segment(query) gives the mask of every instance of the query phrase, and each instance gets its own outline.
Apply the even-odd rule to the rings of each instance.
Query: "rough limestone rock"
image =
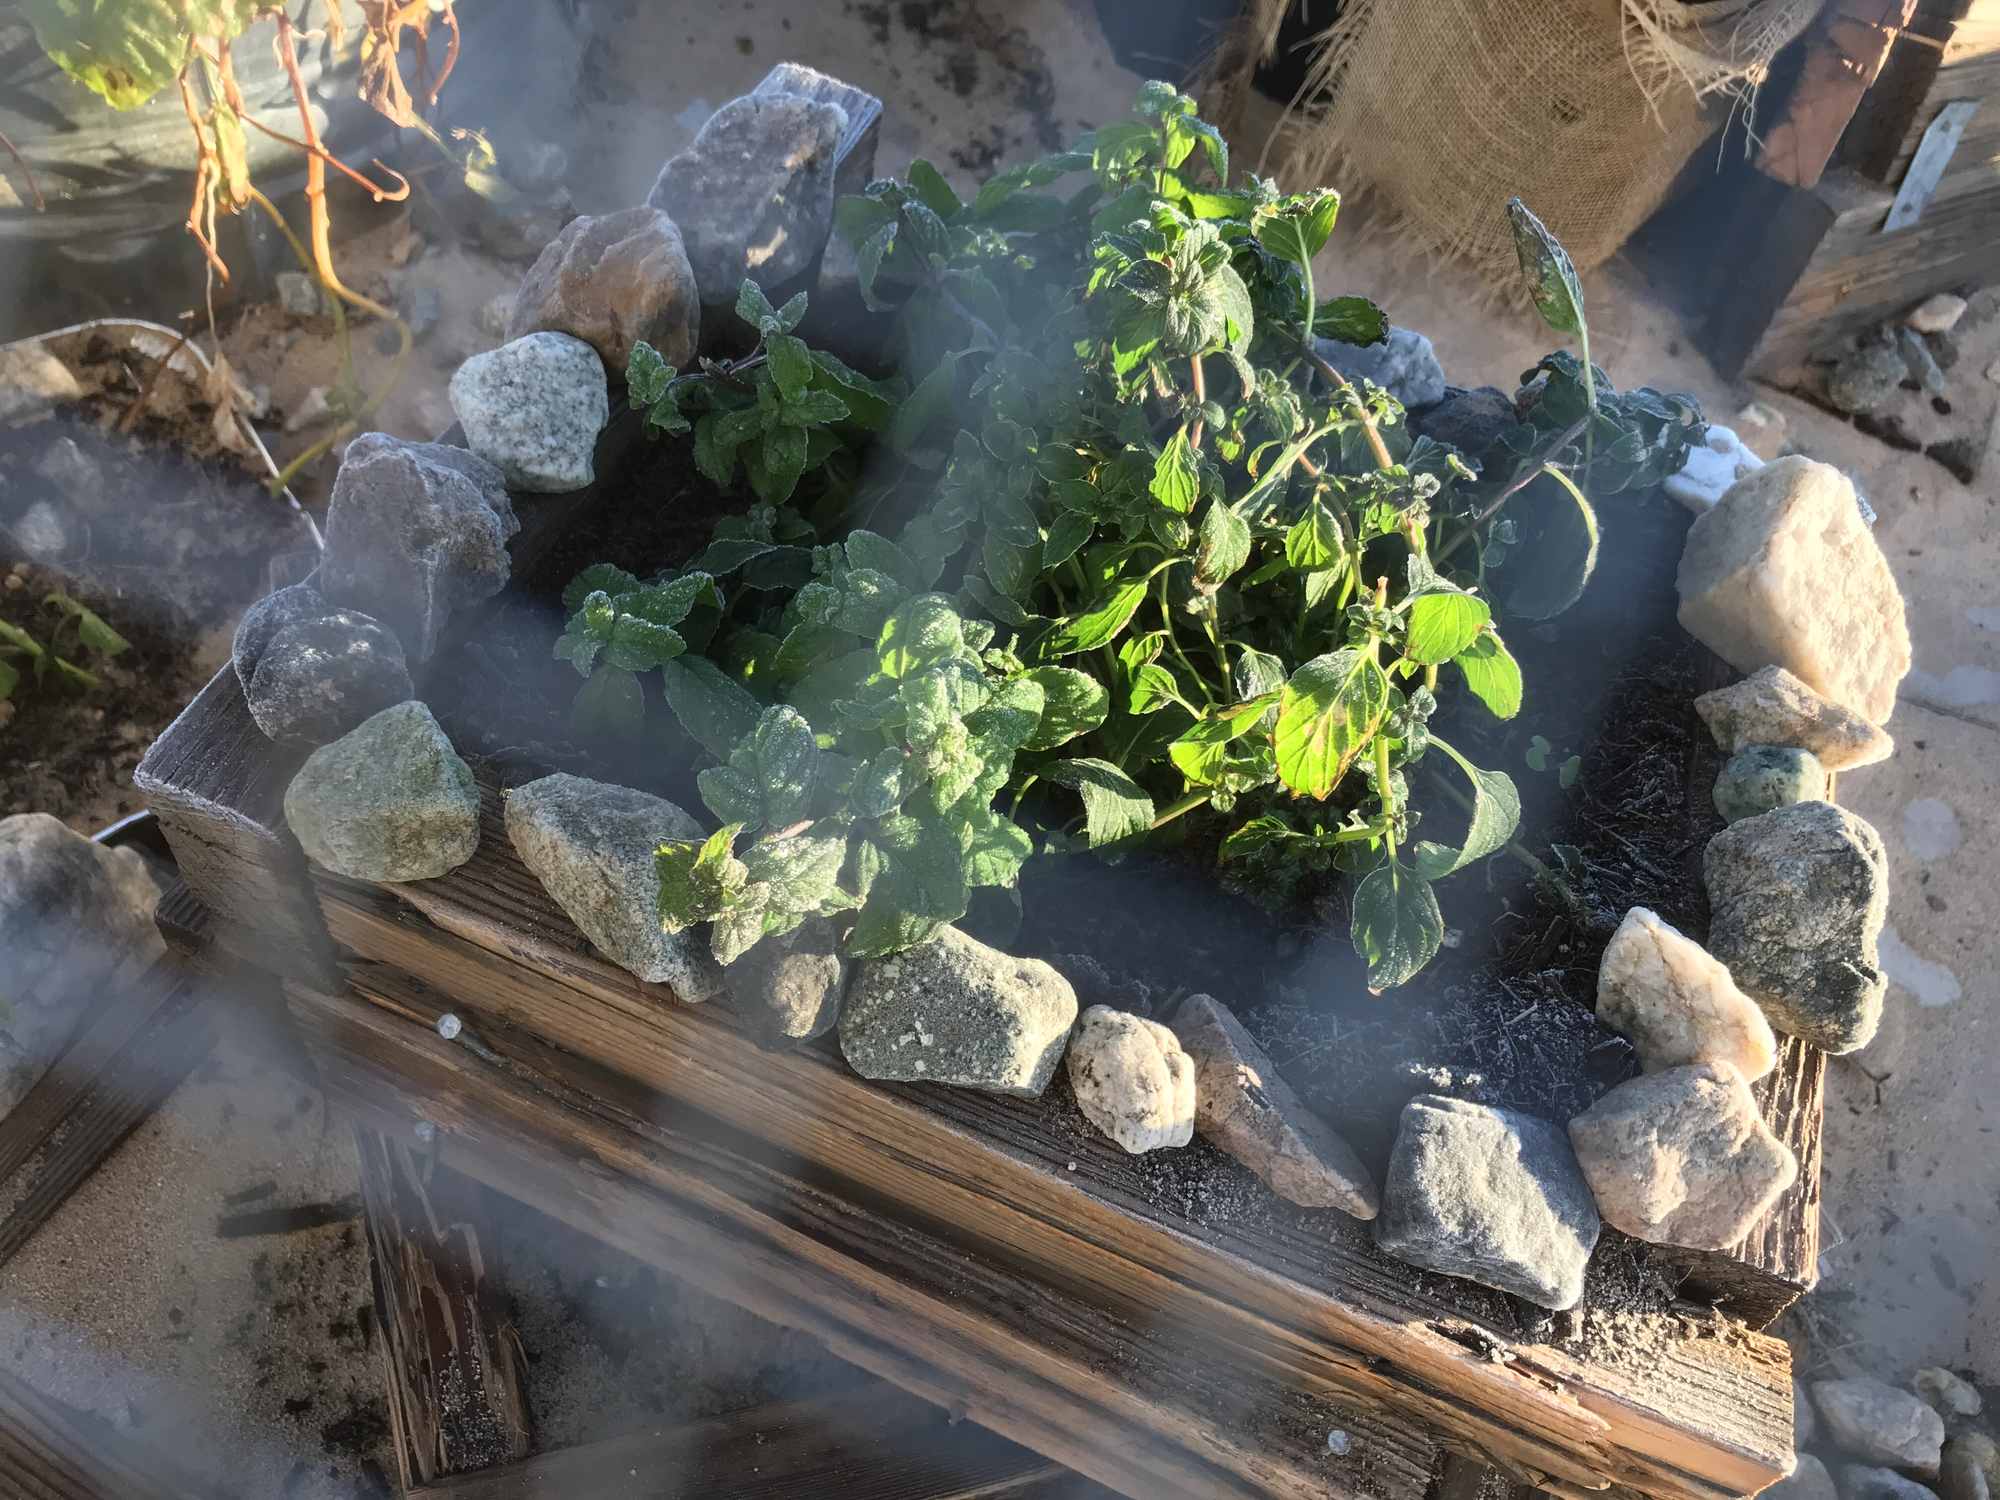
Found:
[[[840,949],[840,934],[833,921],[814,915],[787,933],[766,936],[736,958],[722,973],[731,1005],[764,1046],[789,1047],[824,1034],[836,1025],[851,976],[851,964]]]
[[[671,985],[680,1000],[705,1002],[722,989],[722,976],[701,930],[672,934],[662,930],[657,914],[659,884],[654,853],[665,839],[703,838],[707,830],[678,806],[643,791],[558,773],[510,790],[505,794],[505,824],[510,841],[530,871],[602,955],[647,982]]]
[[[703,303],[732,305],[746,276],[768,291],[806,271],[827,243],[832,224],[836,150],[849,122],[842,107],[785,93],[739,97],[713,114],[686,151],[666,162],[646,201],[666,213],[681,230]]]
[[[1384,341],[1370,345],[1356,345],[1325,338],[1314,339],[1320,356],[1350,382],[1373,381],[1410,410],[1420,410],[1444,401],[1447,388],[1444,373],[1429,338],[1413,330],[1392,325]]]
[[[1244,1164],[1280,1197],[1309,1208],[1334,1208],[1364,1221],[1376,1218],[1381,1202],[1373,1176],[1342,1137],[1297,1099],[1270,1059],[1225,1005],[1200,993],[1185,1000],[1173,1017],[1173,1029],[1196,1068],[1196,1130],[1203,1138]]]
[[[1941,1414],[1947,1416],[1978,1416],[1983,1408],[1983,1399],[1977,1388],[1948,1369],[1941,1367],[1926,1367],[1918,1370],[1913,1381],[1917,1394]]]
[[[1776,1027],[1838,1054],[1865,1047],[1879,1026],[1887,981],[1879,962],[1878,939],[1886,918],[1888,875],[1886,854],[1880,836],[1868,823],[1831,803],[1792,804],[1729,826],[1711,841],[1704,854],[1704,878],[1712,909],[1709,949]]]
[[[1841,1451],[1866,1462],[1907,1469],[1931,1476],[1939,1474],[1945,1432],[1942,1417],[1915,1395],[1881,1381],[1865,1378],[1818,1381],[1811,1387],[1826,1438]]]
[[[332,872],[357,879],[396,882],[438,878],[470,859],[478,846],[479,797],[473,776],[425,704],[410,700],[379,712],[340,739],[311,753],[290,784],[284,798],[285,819],[309,858]]]
[[[1890,718],[1898,684],[1912,665],[1902,597],[1879,547],[1859,516],[1852,484],[1836,468],[1795,456],[1776,460],[1738,483],[1690,528],[1677,579],[1682,627],[1746,673],[1773,664],[1784,666],[1822,695],[1878,725]]]
[[[1968,304],[1966,299],[1950,292],[1938,292],[1927,298],[1905,315],[1904,325],[1921,333],[1940,334],[1950,332],[1966,312]]]
[[[1732,823],[1793,803],[1825,800],[1829,789],[1828,772],[1810,751],[1788,746],[1750,745],[1736,752],[1720,771],[1712,793],[1713,805],[1726,822]]]
[[[863,1078],[892,1081],[928,1081],[1026,1097],[1039,1097],[1060,1063],[1078,1009],[1073,989],[1062,975],[1042,961],[1011,956],[947,926],[926,942],[893,957],[860,962],[839,1020],[839,1043],[848,1062]]]
[[[1754,1001],[1740,990],[1725,966],[1646,907],[1633,907],[1608,943],[1600,963],[1596,1008],[1598,1020],[1631,1039],[1642,1066],[1649,1073],[1706,1061],[1727,1062],[1749,1081],[1761,1078],[1775,1066],[1778,1045],[1768,1022]]]
[[[1473,460],[1480,459],[1506,429],[1519,421],[1512,398],[1498,387],[1486,386],[1470,389],[1447,386],[1440,402],[1410,416],[1408,425],[1413,433],[1456,448]]]
[[[440,444],[410,443],[379,432],[354,438],[343,458],[330,500],[318,589],[330,604],[355,609],[387,624],[397,633],[411,662],[429,660],[453,611],[497,595],[510,578],[506,542],[520,529],[500,471],[467,451]]]
[[[1839,1488],[1845,1500],[1937,1500],[1936,1492],[1929,1487],[1890,1468],[1855,1464],[1842,1464],[1839,1471]]]
[[[611,374],[623,374],[635,343],[645,341],[678,370],[693,364],[699,334],[699,296],[680,232],[669,217],[655,207],[640,206],[601,216],[581,216],[569,222],[541,253],[524,278],[504,330],[509,341],[541,330],[566,333],[591,345]]]
[[[1761,1492],[1760,1500],[1842,1500],[1833,1478],[1822,1461],[1810,1453],[1797,1454],[1797,1467],[1792,1475]]]
[[[39,343],[25,343],[0,348],[0,425],[41,416],[61,403],[81,400],[85,393],[69,367]]]
[[[1196,1070],[1172,1031],[1156,1022],[1098,1004],[1083,1012],[1069,1045],[1066,1065],[1076,1102],[1086,1117],[1129,1154],[1187,1145],[1192,1139],[1196,1108]]]
[[[1782,666],[1765,667],[1741,682],[1700,695],[1693,703],[1719,747],[1732,753],[1752,745],[1794,746],[1812,753],[1829,773],[1883,762],[1894,752],[1894,741],[1885,731],[1845,708],[1828,701]]]
[[[395,635],[380,623],[354,611],[331,611],[317,618],[293,622],[274,634],[261,652],[245,693],[250,713],[260,729],[274,741],[319,745],[332,741],[381,710],[412,697],[413,687],[402,646]]]
[[[232,665],[242,687],[247,691],[259,660],[273,637],[292,624],[323,618],[336,610],[311,583],[301,583],[278,589],[249,606],[240,619],[232,641]]]
[[[1950,1439],[1943,1448],[1939,1489],[1945,1500],[1991,1500],[2000,1495],[2000,1446],[1984,1432],[1970,1431],[1960,1433]]]
[[[1767,1128],[1745,1080],[1727,1063],[1705,1062],[1649,1074],[1616,1086],[1569,1124],[1569,1137],[1604,1220],[1632,1237],[1655,1243],[1719,1250],[1739,1242],[1797,1176],[1796,1158]]]
[[[532,332],[466,360],[450,380],[448,395],[472,452],[498,468],[509,487],[535,493],[565,493],[592,483],[594,446],[610,414],[605,366],[592,346],[565,332]]]
[[[1558,1312],[1575,1306],[1582,1297],[1586,1264],[1601,1230],[1598,1211],[1563,1130],[1549,1123],[1511,1110],[1425,1094],[1405,1105],[1389,1165],[1375,1237],[1384,1252],[1431,1270],[1470,1279]]]
[[[46,813],[23,813],[0,819],[0,977],[0,996],[15,1013],[3,1023],[13,1030],[26,1025],[25,1012],[78,1005],[95,996],[113,979],[133,974],[166,952],[152,918],[161,893],[139,853],[96,844]]]

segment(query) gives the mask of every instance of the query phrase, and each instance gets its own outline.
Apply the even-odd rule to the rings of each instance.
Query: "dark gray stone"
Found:
[[[1826,799],[1829,778],[1824,767],[1810,751],[1787,746],[1751,745],[1737,751],[1723,767],[1713,788],[1712,799],[1717,812],[1730,824],[1791,804]]]
[[[280,628],[261,652],[245,694],[252,717],[267,736],[276,741],[320,745],[336,739],[376,713],[413,696],[413,686],[401,644],[381,623],[353,611],[332,611],[318,618],[298,621]]]
[[[395,882],[437,878],[471,859],[478,845],[479,793],[470,768],[458,755],[426,706],[413,700],[380,711],[340,739],[311,753],[288,787],[284,799],[285,819],[308,857],[330,871],[356,879]]]
[[[429,660],[453,611],[498,594],[510,577],[506,543],[520,528],[499,469],[466,451],[441,444],[411,443],[380,433],[367,433],[350,443],[333,486],[318,587],[330,604],[354,608],[389,625],[401,639],[410,661]]]
[[[1910,378],[1916,380],[1927,394],[1944,395],[1947,385],[1943,371],[1922,334],[1913,329],[1905,327],[1898,330],[1898,347]]]
[[[1563,1131],[1554,1124],[1506,1109],[1425,1094],[1405,1105],[1388,1169],[1375,1236],[1384,1252],[1427,1269],[1470,1279],[1558,1312],[1576,1305],[1582,1297],[1586,1265],[1601,1228],[1594,1201]]]
[[[1869,1463],[1907,1469],[1931,1476],[1938,1475],[1945,1432],[1941,1416],[1913,1393],[1872,1378],[1815,1381],[1812,1390],[1826,1439],[1843,1452]]]
[[[508,486],[538,494],[576,491],[592,481],[595,443],[609,415],[607,376],[595,349],[567,333],[534,332],[466,360],[450,381],[449,396],[472,453],[498,467]]]
[[[284,312],[295,318],[310,318],[320,316],[328,311],[324,291],[316,277],[303,271],[283,271],[276,274],[274,281],[280,304]]]
[[[659,888],[655,852],[664,840],[706,837],[706,830],[677,805],[639,790],[559,772],[508,791],[504,818],[510,840],[529,870],[604,956],[647,982],[671,985],[678,997],[691,1003],[706,1001],[720,991],[723,977],[700,930],[666,933],[657,916]]]
[[[1353,345],[1330,339],[1314,339],[1320,356],[1351,382],[1373,381],[1413,412],[1442,402],[1447,390],[1444,373],[1428,337],[1413,330],[1392,326],[1383,342],[1371,345]]]
[[[1937,1494],[1929,1487],[1890,1468],[1855,1464],[1842,1464],[1839,1470],[1839,1490],[1845,1500],[1938,1500]]]
[[[1901,352],[1894,344],[1870,342],[1844,355],[1827,374],[1826,387],[1828,399],[1840,410],[1851,413],[1870,413],[1893,400],[1905,376],[1905,365]]]
[[[1513,399],[1505,392],[1490,385],[1469,390],[1448,386],[1441,402],[1411,415],[1408,423],[1412,432],[1455,448],[1475,460],[1488,450],[1503,431],[1517,422]]]
[[[1704,853],[1703,870],[1712,909],[1709,951],[1728,968],[1741,989],[1760,1004],[1773,1026],[1838,1054],[1865,1047],[1879,1026],[1887,980],[1879,964],[1877,941],[1886,917],[1888,861],[1879,834],[1861,818],[1826,802],[1800,802],[1742,820],[1717,834]]]
[[[686,151],[666,162],[646,202],[664,211],[681,230],[703,303],[732,305],[746,276],[769,291],[805,272],[826,245],[832,224],[837,147],[848,125],[846,112],[837,105],[776,93],[738,98],[715,112]]]
[[[312,584],[300,583],[278,589],[252,604],[241,617],[232,642],[232,664],[241,685],[247,693],[257,665],[269,643],[279,632],[296,623],[323,618],[335,610]]]
[[[1053,967],[1039,960],[1014,957],[947,926],[926,942],[892,957],[859,963],[838,1026],[842,1054],[859,1075],[869,1079],[942,1083],[1026,1097],[1039,1097],[1061,1061],[1078,1009],[1073,988]]]
[[[789,932],[765,937],[735,959],[722,973],[733,1009],[763,1044],[770,1047],[790,1046],[822,1036],[837,1024],[851,975],[849,962],[840,950],[839,931],[829,919],[814,915]]]

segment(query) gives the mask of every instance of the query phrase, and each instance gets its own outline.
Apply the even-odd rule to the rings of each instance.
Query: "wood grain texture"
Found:
[[[1283,1384],[1220,1379],[1204,1365],[1201,1333],[1169,1320],[1136,1321],[982,1256],[883,1210],[771,1144],[689,1116],[628,1080],[513,1028],[492,1028],[476,1043],[440,1041],[432,1024],[449,999],[384,965],[354,965],[355,996],[331,997],[288,983],[292,1011],[318,1052],[329,1097],[365,1126],[406,1139],[416,1117],[433,1123],[442,1161],[710,1293],[816,1337],[842,1359],[1139,1500],[1328,1496],[1419,1500],[1438,1458],[1433,1444],[1409,1428],[1327,1405]],[[1324,1434],[1336,1424],[1356,1432],[1358,1463],[1327,1455]]]
[[[404,1488],[520,1460],[530,1452],[531,1424],[524,1351],[493,1287],[492,1237],[481,1237],[483,1188],[451,1171],[422,1172],[407,1146],[364,1127],[355,1130],[371,1258],[372,1277],[396,1461]]]
[[[210,1500],[210,1489],[180,1474],[171,1456],[123,1437],[101,1419],[38,1393],[9,1370],[0,1369],[0,1494],[11,1500]]]
[[[1027,1102],[962,1090],[880,1086],[855,1077],[826,1049],[770,1054],[747,1044],[718,1006],[684,1006],[599,959],[511,852],[489,786],[479,855],[446,879],[390,890],[323,878],[323,904],[333,933],[346,948],[417,978],[478,1024],[516,1028],[615,1071],[647,1091],[760,1138],[893,1205],[899,1215],[1141,1320],[1167,1319],[1213,1338],[1217,1358],[1318,1396],[1355,1403],[1435,1430],[1445,1442],[1535,1479],[1587,1490],[1618,1484],[1670,1497],[1753,1494],[1791,1467],[1789,1360],[1783,1345],[1706,1317],[1640,1319],[1627,1334],[1651,1340],[1642,1359],[1600,1364],[1557,1348],[1522,1346],[1506,1299],[1465,1283],[1419,1276],[1376,1252],[1365,1230],[1333,1212],[1310,1213],[1267,1199],[1208,1218],[1156,1200],[1142,1163],[1088,1132],[1051,1129],[1056,1097]]]
[[[1911,20],[1917,0],[1833,0],[1805,37],[1801,76],[1775,122],[1766,131],[1757,156],[1758,168],[1778,181],[1807,189],[1817,183],[1854,115],[1887,62],[1899,31]]]
[[[658,1431],[640,1432],[536,1456],[516,1464],[411,1490],[408,1500],[536,1500],[559,1495],[611,1500],[791,1500],[806,1496],[838,1496],[848,1500],[1015,1500],[1052,1493],[1052,1485],[1075,1478],[1059,1465],[968,1422],[952,1424],[946,1412],[883,1381],[861,1378],[853,1389],[804,1401],[775,1403]],[[1070,1487],[1081,1500],[1083,1481]]]

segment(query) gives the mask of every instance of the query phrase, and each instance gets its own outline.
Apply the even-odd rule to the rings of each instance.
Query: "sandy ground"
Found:
[[[2000,1383],[2000,1201],[1994,1164],[1994,853],[2000,822],[2000,544],[1993,497],[2000,456],[1972,489],[1920,455],[1895,452],[1804,402],[1719,380],[1634,268],[1617,262],[1586,278],[1596,355],[1617,379],[1691,390],[1724,423],[1753,397],[1781,415],[1778,429],[1738,428],[1767,457],[1783,443],[1848,468],[1882,516],[1878,534],[1908,598],[1917,661],[1893,724],[1899,756],[1842,779],[1841,799],[1880,828],[1893,858],[1890,1016],[1876,1044],[1831,1069],[1823,1286],[1793,1330],[1812,1333],[1810,1361],[1900,1378],[1931,1362]],[[268,1244],[216,1238],[230,1195],[269,1182],[276,1203],[335,1202],[355,1192],[351,1144],[311,1092],[229,1043],[46,1226],[0,1281],[0,1357],[36,1384],[143,1432],[188,1434],[239,1461],[245,1494],[364,1494],[380,1382],[371,1352],[339,1322],[368,1300],[365,1255],[351,1220]],[[888,100],[879,163],[890,171],[925,153],[959,183],[1122,111],[1139,79],[1114,63],[1083,0],[1027,0],[1013,7],[743,4],[721,25],[695,27],[683,9],[612,0],[585,12],[596,40],[547,48],[540,88],[495,125],[496,145],[551,138],[571,150],[573,195],[585,212],[632,203],[708,112],[786,57],[812,62]],[[449,421],[443,385],[460,357],[493,341],[479,310],[517,278],[519,266],[426,236],[399,210],[380,214],[343,253],[358,284],[384,290],[436,289],[443,314],[378,420],[392,431],[427,438]],[[1321,257],[1321,288],[1371,294],[1401,323],[1429,332],[1454,382],[1508,384],[1553,342],[1530,318],[1488,312],[1477,290],[1345,225]],[[258,310],[230,336],[231,359],[283,414],[334,378],[339,358],[327,326]],[[587,1337],[566,1335],[572,1431],[648,1419],[616,1357]],[[579,1286],[596,1286],[598,1251],[569,1243],[520,1283],[524,1327],[541,1328],[553,1362]],[[722,1387],[697,1350],[737,1339],[661,1327],[682,1379]],[[1997,388],[1976,385],[2000,335],[1994,318],[1952,379],[1990,410]],[[355,346],[363,386],[380,376],[384,361],[364,329]],[[275,436],[282,457],[313,439],[311,428]],[[774,1345],[772,1370],[803,1356]],[[549,79],[573,66],[570,93]]]

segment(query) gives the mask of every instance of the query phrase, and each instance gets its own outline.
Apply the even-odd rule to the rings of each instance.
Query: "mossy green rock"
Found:
[[[285,792],[285,820],[310,859],[334,873],[356,879],[395,882],[437,878],[470,860],[478,845],[479,796],[473,775],[424,703],[410,700],[380,711],[337,740],[310,755]]]
[[[1808,750],[1770,745],[1750,745],[1736,752],[1724,766],[1714,786],[1713,801],[1718,813],[1730,824],[1794,803],[1826,800],[1829,774],[1817,757]]]

